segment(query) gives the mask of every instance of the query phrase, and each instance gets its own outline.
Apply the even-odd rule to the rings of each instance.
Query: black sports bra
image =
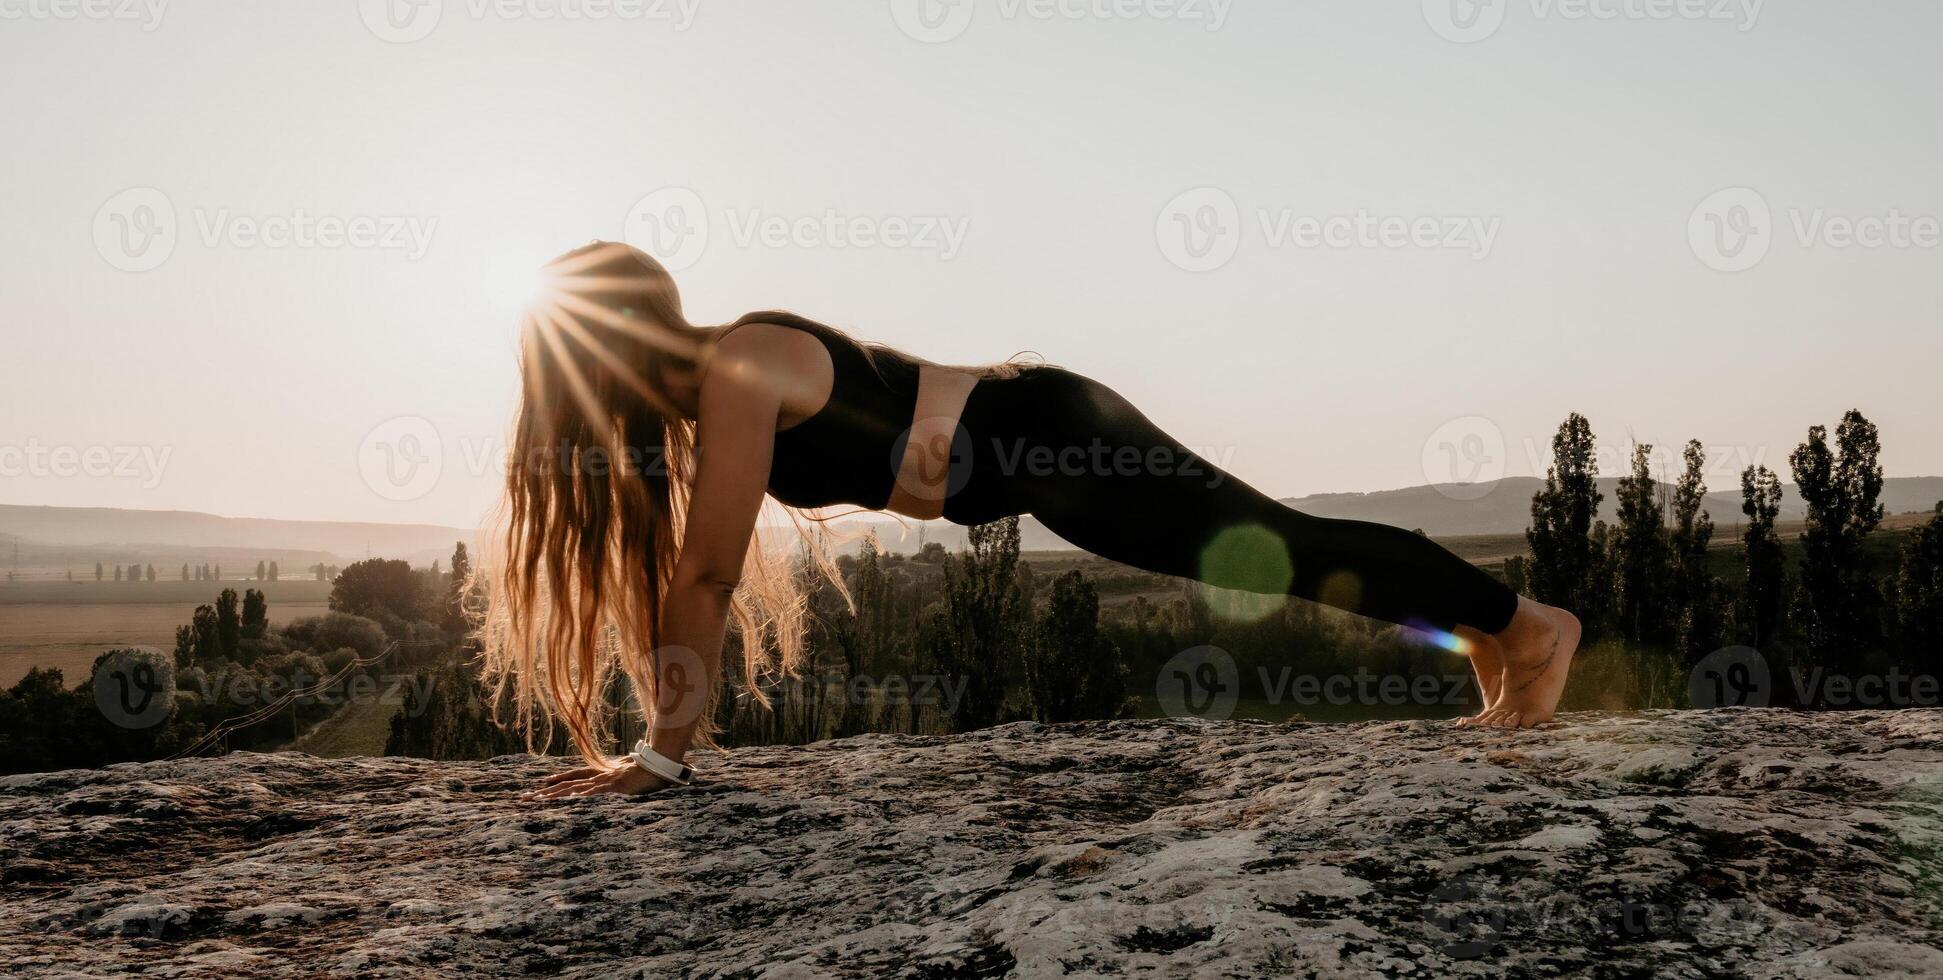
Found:
[[[917,404],[920,364],[888,348],[866,348],[835,330],[793,314],[772,311],[749,314],[729,326],[729,331],[748,323],[767,323],[804,331],[820,340],[834,365],[830,398],[814,415],[775,435],[769,492],[785,505],[807,508],[846,504],[881,510],[889,501]]]

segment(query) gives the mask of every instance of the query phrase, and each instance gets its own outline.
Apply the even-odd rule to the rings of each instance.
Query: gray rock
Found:
[[[814,745],[699,754],[700,783],[652,797],[535,805],[515,797],[563,762],[518,756],[477,763],[247,754],[0,779],[0,976],[292,977],[534,973],[594,977],[1390,976],[1940,976],[1943,960],[1943,710],[1828,714],[1729,710],[1574,716],[1549,731],[1472,732],[1441,723],[1330,725],[1144,721],[1005,727],[953,738],[871,736]]]

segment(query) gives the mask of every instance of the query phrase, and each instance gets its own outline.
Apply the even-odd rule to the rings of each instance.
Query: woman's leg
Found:
[[[1499,727],[1530,727],[1552,718],[1581,632],[1571,613],[1518,596],[1496,579],[1421,535],[1380,524],[1312,517],[1288,507],[1235,479],[1167,435],[1116,393],[1095,382],[1058,369],[1040,369],[975,389],[962,418],[970,444],[970,478],[946,504],[947,517],[968,524],[1028,511],[1073,545],[1127,565],[1232,589],[1299,596],[1377,618],[1454,637],[1447,645],[1470,655],[1487,702],[1475,723]]]
[[[1313,517],[1262,494],[1181,445],[1109,388],[1062,371],[1054,391],[1037,393],[1038,410],[1021,426],[1027,434],[989,459],[1015,462],[1005,479],[1036,518],[1075,546],[1127,565],[1243,591],[1299,596],[1394,623],[1451,633],[1463,625],[1490,635],[1507,628],[1517,608],[1517,595],[1490,575],[1419,534],[1377,523]]]

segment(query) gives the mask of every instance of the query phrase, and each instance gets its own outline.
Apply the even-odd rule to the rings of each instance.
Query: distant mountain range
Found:
[[[1314,516],[1363,520],[1421,530],[1433,537],[1517,534],[1529,527],[1531,497],[1544,485],[1541,478],[1514,477],[1487,484],[1429,485],[1367,493],[1334,493],[1282,499],[1289,506]],[[1943,498],[1943,477],[1887,478],[1881,497],[1887,513],[1928,512]],[[918,547],[917,521],[908,531],[885,519],[873,517],[856,521],[875,529],[886,547],[893,551],[912,551]],[[1727,528],[1743,520],[1738,487],[1734,491],[1711,493],[1705,499],[1705,507],[1717,525]],[[1024,550],[1063,550],[1072,547],[1029,517],[1021,522],[1021,545]],[[964,545],[964,529],[933,521],[924,526],[924,541],[937,541],[954,550]],[[1615,521],[1618,478],[1602,478],[1598,484],[1603,495],[1600,516],[1607,521]],[[1781,521],[1800,520],[1806,510],[1791,484],[1784,487]]]
[[[342,565],[369,556],[405,559],[419,566],[448,559],[456,541],[474,542],[477,531],[442,526],[230,518],[195,512],[0,505],[0,565],[5,565],[14,544],[22,549],[22,564],[138,560],[164,565],[204,561],[235,563],[275,560],[284,562],[286,574],[319,560]],[[1515,477],[1489,484],[1422,486],[1380,492],[1321,494],[1285,499],[1285,503],[1312,515],[1374,521],[1423,531],[1434,537],[1518,533],[1528,525],[1531,495],[1543,485],[1539,478]],[[954,551],[964,545],[964,529],[944,522],[898,522],[874,514],[830,522],[841,537],[857,539],[871,529],[891,551],[910,552],[933,540]],[[1943,499],[1943,476],[1886,479],[1881,499],[1888,513],[1927,512]],[[1725,527],[1742,521],[1738,488],[1708,495],[1706,505],[1716,524]],[[1021,526],[1022,547],[1027,550],[1065,550],[1071,547],[1030,517]],[[1617,478],[1600,479],[1603,518],[1614,519]],[[1791,486],[1785,488],[1781,520],[1801,519],[1804,507]]]
[[[11,561],[11,547],[20,545],[22,565],[44,566],[74,563],[144,561],[165,568],[183,563],[215,562],[238,568],[262,560],[281,561],[286,575],[317,562],[343,565],[369,556],[406,559],[416,565],[427,565],[433,560],[447,561],[457,541],[473,542],[474,531],[441,526],[232,518],[196,512],[0,505],[0,567]]]
[[[1319,516],[1369,520],[1422,530],[1432,536],[1509,533],[1522,531],[1530,524],[1530,501],[1544,480],[1534,477],[1513,477],[1487,484],[1447,484],[1359,494],[1320,494],[1283,501],[1298,509]],[[1943,497],[1943,477],[1886,478],[1880,500],[1888,514],[1931,511]],[[1705,507],[1717,525],[1726,526],[1742,521],[1739,486],[1706,495]],[[1616,520],[1617,477],[1599,479],[1602,519]],[[1779,520],[1800,520],[1806,511],[1792,483],[1785,485]]]

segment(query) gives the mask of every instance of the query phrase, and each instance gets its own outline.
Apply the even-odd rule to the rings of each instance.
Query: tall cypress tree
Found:
[[[1598,466],[1590,423],[1581,415],[1572,412],[1552,440],[1553,459],[1543,488],[1534,495],[1531,506],[1532,524],[1526,533],[1532,556],[1527,576],[1535,599],[1573,611],[1585,623],[1588,634],[1596,631],[1604,606],[1603,589],[1595,585],[1594,576],[1597,564],[1592,541],[1593,525],[1602,496],[1597,487]]]
[[[1834,671],[1852,674],[1861,657],[1879,641],[1876,626],[1881,594],[1865,569],[1864,541],[1879,525],[1884,512],[1879,500],[1883,480],[1876,427],[1858,412],[1851,409],[1837,428],[1834,451],[1829,448],[1825,426],[1812,426],[1808,439],[1789,456],[1794,478],[1807,510],[1807,528],[1803,536],[1802,578],[1791,606],[1811,663]]]
[[[174,658],[177,668],[185,670],[193,665],[196,649],[196,634],[194,628],[188,624],[177,628],[175,634]]]
[[[1749,466],[1741,473],[1742,511],[1749,521],[1742,535],[1745,577],[1739,605],[1739,618],[1744,625],[1743,636],[1755,649],[1770,655],[1775,652],[1788,589],[1782,547],[1775,527],[1783,492],[1779,477],[1765,466]]]
[[[192,616],[191,628],[193,636],[194,661],[204,665],[225,658],[221,642],[221,628],[218,614],[211,605],[199,605]]]
[[[1684,469],[1674,491],[1669,545],[1674,569],[1670,580],[1672,605],[1676,621],[1676,645],[1689,664],[1719,645],[1723,625],[1720,611],[1723,600],[1719,584],[1708,568],[1707,555],[1714,529],[1710,514],[1704,510],[1706,457],[1704,446],[1697,440],[1689,440],[1683,453]]]
[[[240,624],[242,636],[248,638],[260,638],[266,634],[268,626],[267,613],[267,601],[264,592],[254,588],[246,590],[243,599]]]
[[[1652,445],[1635,444],[1630,474],[1620,479],[1617,492],[1618,524],[1613,542],[1619,633],[1629,640],[1659,647],[1668,646],[1672,632],[1667,600],[1668,545],[1659,488],[1650,471]]]
[[[236,592],[231,589],[223,589],[219,596],[215,608],[218,632],[218,645],[223,658],[236,660],[240,644],[241,630],[241,618],[239,612],[239,600]]]

